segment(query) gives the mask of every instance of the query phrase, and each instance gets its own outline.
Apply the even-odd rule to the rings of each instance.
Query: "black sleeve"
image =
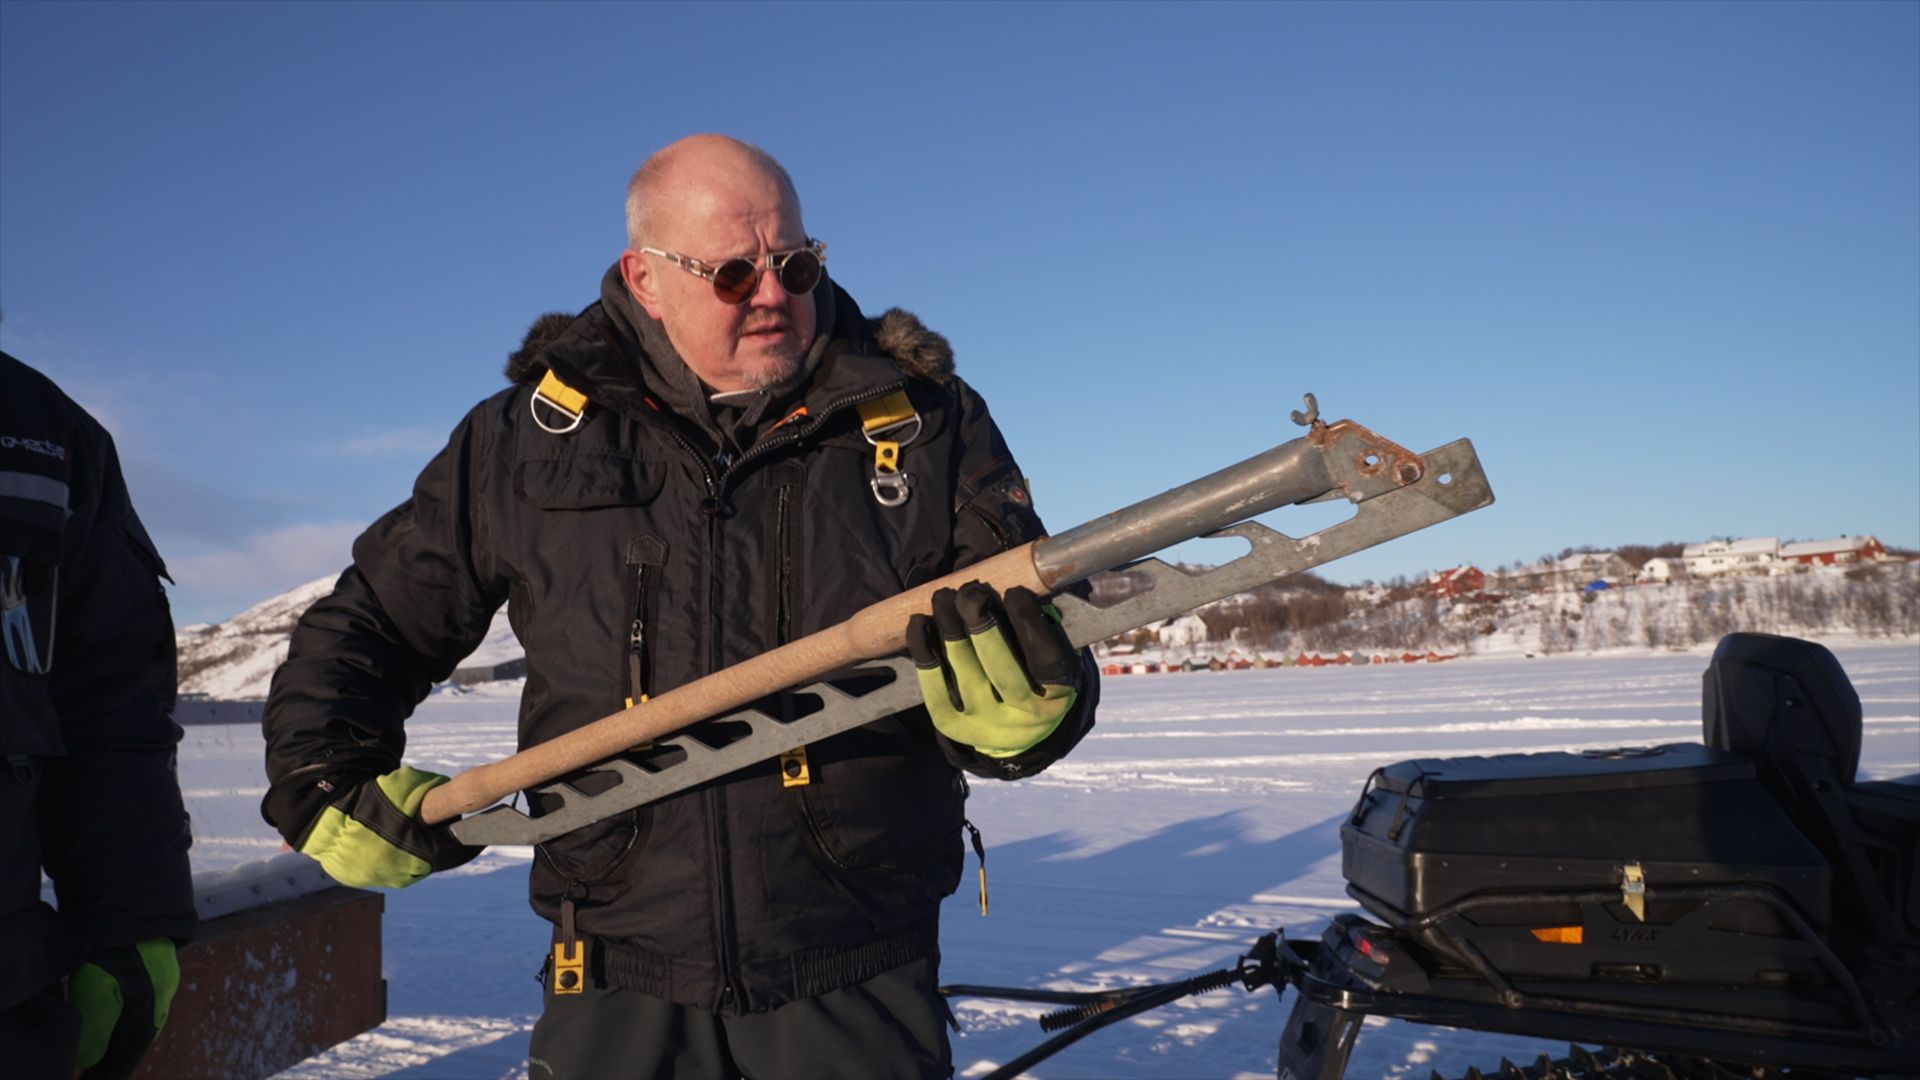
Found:
[[[416,705],[478,645],[505,596],[504,584],[483,571],[477,491],[482,483],[490,425],[483,406],[471,413],[417,479],[411,498],[379,519],[354,542],[353,561],[330,594],[314,604],[300,619],[291,640],[288,658],[274,674],[263,721],[269,789],[261,811],[296,847],[327,804],[355,782],[398,768],[405,745],[403,724]]]
[[[45,869],[55,886],[62,921],[75,931],[83,950],[90,951],[161,937],[188,940],[196,925],[189,860],[190,828],[176,776],[176,747],[181,731],[171,720],[176,675],[173,625],[162,586],[163,565],[132,506],[110,436],[75,406],[78,417],[71,508],[59,570],[55,652],[49,684],[67,753],[48,759],[41,794]]]
[[[959,446],[954,533],[956,570],[1048,534],[1033,506],[1029,487],[980,395],[957,379]],[[983,777],[1012,780],[1036,774],[1070,751],[1092,728],[1099,695],[1099,671],[1090,650],[1081,649],[1081,687],[1074,708],[1049,737],[1023,754],[1010,758],[994,758],[934,733],[949,761],[958,768]],[[1076,595],[1086,595],[1083,586],[1074,588]]]

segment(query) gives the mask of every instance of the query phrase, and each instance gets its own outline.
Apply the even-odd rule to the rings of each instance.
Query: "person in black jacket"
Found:
[[[5,654],[0,667],[0,936],[0,1059],[10,1077],[128,1076],[163,1023],[179,980],[175,948],[192,936],[196,923],[187,853],[192,839],[173,765],[180,729],[170,720],[175,688],[174,634],[160,579],[165,569],[132,507],[109,434],[43,375],[0,352],[0,628]],[[42,871],[53,881],[58,910],[40,899]]]
[[[355,541],[353,566],[301,619],[266,706],[269,788],[263,810],[289,840],[347,883],[400,887],[476,854],[416,817],[422,798],[444,777],[402,764],[405,717],[477,645],[502,602],[528,658],[519,729],[524,748],[843,620],[865,606],[1043,534],[1024,480],[983,402],[954,372],[947,342],[899,310],[871,321],[825,273],[825,246],[807,236],[791,179],[765,152],[723,136],[694,136],[659,152],[635,174],[628,198],[629,247],[603,279],[600,300],[572,319],[547,317],[508,368],[514,385],[471,410],[404,502]],[[770,760],[541,844],[531,873],[532,906],[554,923],[557,950],[585,943],[587,977],[579,986],[551,977],[531,1050],[533,1075],[946,1076],[948,1011],[937,992],[937,912],[962,875],[963,771],[1007,780],[1034,773],[1068,751],[1092,725],[1097,675],[1030,593],[944,590],[908,633],[928,705],[806,747],[794,776]]]

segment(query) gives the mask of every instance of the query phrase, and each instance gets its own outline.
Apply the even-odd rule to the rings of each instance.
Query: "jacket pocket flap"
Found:
[[[557,458],[523,460],[515,468],[514,489],[520,498],[541,509],[581,510],[602,507],[643,505],[659,494],[664,479],[662,463],[643,460],[627,454],[602,452],[584,452]]]

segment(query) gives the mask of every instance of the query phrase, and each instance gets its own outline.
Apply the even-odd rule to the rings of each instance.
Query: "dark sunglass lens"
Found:
[[[745,259],[730,259],[721,264],[715,272],[712,283],[717,296],[728,304],[741,304],[752,295],[758,283],[759,275],[756,264]]]
[[[783,265],[780,278],[783,287],[790,295],[804,295],[810,292],[820,281],[822,265],[816,253],[808,248],[792,253]]]

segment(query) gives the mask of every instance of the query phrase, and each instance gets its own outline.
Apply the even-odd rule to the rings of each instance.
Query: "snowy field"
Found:
[[[1259,934],[1283,925],[1291,936],[1315,935],[1330,915],[1352,909],[1339,874],[1338,827],[1372,768],[1410,757],[1609,747],[1698,740],[1700,677],[1710,649],[1681,654],[1471,659],[1436,665],[1275,670],[1108,678],[1097,729],[1068,760],[1021,784],[975,783],[969,814],[987,840],[991,916],[979,916],[973,866],[943,916],[944,981],[1090,990],[1164,981],[1231,965]],[[282,1075],[301,1077],[521,1077],[548,931],[524,903],[527,849],[506,848],[387,898],[385,958],[390,1018],[384,1026]],[[1189,999],[1097,1033],[1033,1070],[1036,1077],[1271,1077],[1288,1002],[1232,988]],[[196,824],[196,870],[221,869],[278,852],[281,842],[259,818],[261,739],[251,728],[190,727],[181,752],[181,777]],[[1859,691],[1866,715],[1861,779],[1920,777],[1920,644],[1829,640]],[[409,762],[442,772],[460,770],[512,751],[517,683],[433,696],[410,723]],[[1362,1033],[1348,1074],[1353,1077],[1452,1075],[1565,1046],[1384,1021]],[[1035,1020],[1047,1007],[964,998],[957,1009],[964,1031],[953,1041],[958,1076],[980,1075],[1043,1040]]]

